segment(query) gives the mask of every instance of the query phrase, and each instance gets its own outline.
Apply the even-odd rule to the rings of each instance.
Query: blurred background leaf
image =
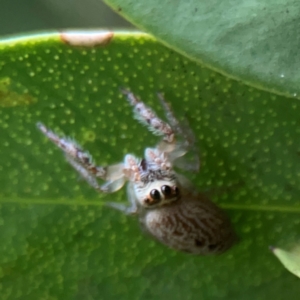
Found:
[[[63,28],[89,28],[94,27],[101,28],[133,28],[133,26],[111,10],[108,6],[101,1],[97,0],[66,0],[62,1],[58,0],[1,0],[0,7],[0,35],[3,35],[40,30],[58,29],[59,30]]]
[[[167,0],[136,1],[128,0],[103,0],[141,29],[152,34],[163,43],[192,59],[197,61],[232,78],[238,79],[260,88],[299,98],[300,92],[299,84],[300,80],[299,66],[300,62],[300,42],[298,31],[300,24],[300,2],[292,0],[278,0],[274,1],[264,0],[259,1],[253,0],[227,0],[221,2],[217,0],[208,1],[202,0],[175,0],[171,1]]]
[[[158,43],[147,35],[118,33],[107,47],[89,48],[75,48],[61,42],[57,34],[30,37],[3,41],[0,46],[0,208],[0,286],[2,299],[238,299],[293,299],[300,291],[299,279],[288,273],[269,252],[268,246],[274,244],[282,247],[299,238],[299,180],[300,146],[298,140],[300,133],[299,102],[255,89],[227,78],[192,62]],[[187,115],[192,128],[195,132],[201,151],[202,168],[200,174],[188,175],[199,189],[215,191],[242,183],[239,187],[218,194],[214,198],[228,213],[240,238],[240,243],[225,254],[217,257],[197,257],[175,252],[151,240],[141,232],[136,219],[124,216],[119,212],[103,207],[104,201],[127,201],[124,191],[109,195],[99,195],[83,182],[64,160],[61,154],[35,127],[36,121],[42,121],[52,129],[75,138],[91,153],[100,165],[121,161],[127,152],[142,156],[145,147],[155,145],[157,139],[133,119],[131,109],[118,90],[121,85],[131,89],[161,114],[155,92],[163,91],[179,116]]]

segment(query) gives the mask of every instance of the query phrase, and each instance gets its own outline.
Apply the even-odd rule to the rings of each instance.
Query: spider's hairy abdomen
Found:
[[[221,209],[220,209],[202,194],[194,195],[190,194],[184,196],[178,201],[147,212],[140,219],[142,225],[153,237],[162,243],[173,249],[194,254],[208,255],[209,254],[218,254],[222,253],[231,247],[236,242],[236,236],[228,219]]]

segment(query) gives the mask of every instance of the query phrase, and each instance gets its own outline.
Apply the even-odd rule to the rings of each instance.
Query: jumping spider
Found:
[[[222,253],[232,246],[235,241],[235,234],[228,219],[222,210],[213,203],[203,194],[199,193],[187,179],[174,171],[174,166],[184,169],[193,168],[198,171],[199,165],[198,155],[191,164],[184,163],[183,157],[187,152],[195,149],[194,136],[190,129],[183,127],[174,116],[169,106],[161,94],[158,95],[169,123],[162,121],[156,114],[131,92],[127,90],[121,90],[134,109],[135,117],[155,134],[163,137],[160,143],[154,148],[145,148],[145,158],[140,159],[130,154],[126,155],[123,163],[103,167],[94,164],[92,157],[76,143],[68,138],[61,138],[39,122],[37,127],[55,144],[63,151],[67,160],[94,189],[100,192],[111,193],[119,190],[128,180],[127,191],[129,206],[118,203],[108,203],[109,206],[128,214],[137,214],[143,227],[153,238],[170,247],[177,250],[202,255]],[[99,185],[97,178],[107,181],[104,185]]]

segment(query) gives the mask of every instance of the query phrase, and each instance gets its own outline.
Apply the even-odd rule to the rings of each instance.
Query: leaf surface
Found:
[[[227,78],[187,59],[162,45],[147,35],[138,33],[116,33],[105,46],[91,47],[75,47],[62,42],[58,33],[5,40],[0,43],[0,276],[1,299],[233,299],[274,299],[293,298],[300,293],[300,286],[297,278],[287,273],[269,251],[268,246],[274,244],[284,247],[286,243],[296,240],[299,230],[300,126],[300,102],[256,89]],[[162,90],[179,117],[187,117],[199,143],[201,158],[201,170],[199,174],[187,174],[200,191],[212,190],[214,201],[226,209],[240,238],[239,244],[223,255],[215,257],[197,257],[175,252],[153,241],[140,231],[137,219],[124,216],[119,212],[103,206],[106,201],[127,201],[124,190],[110,195],[99,195],[82,180],[64,160],[62,154],[35,128],[38,120],[59,133],[73,137],[92,154],[97,163],[104,165],[121,161],[126,153],[132,153],[141,157],[145,148],[156,144],[159,140],[133,119],[131,109],[118,90],[120,86],[129,88],[163,116],[155,93]]]

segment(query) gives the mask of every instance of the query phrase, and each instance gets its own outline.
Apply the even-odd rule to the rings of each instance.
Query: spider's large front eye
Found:
[[[153,200],[158,201],[161,199],[161,196],[158,190],[154,189],[152,191],[151,189],[150,195]]]
[[[166,185],[163,185],[161,188],[161,190],[165,197],[167,197],[171,195],[172,194],[172,190],[170,186]]]

